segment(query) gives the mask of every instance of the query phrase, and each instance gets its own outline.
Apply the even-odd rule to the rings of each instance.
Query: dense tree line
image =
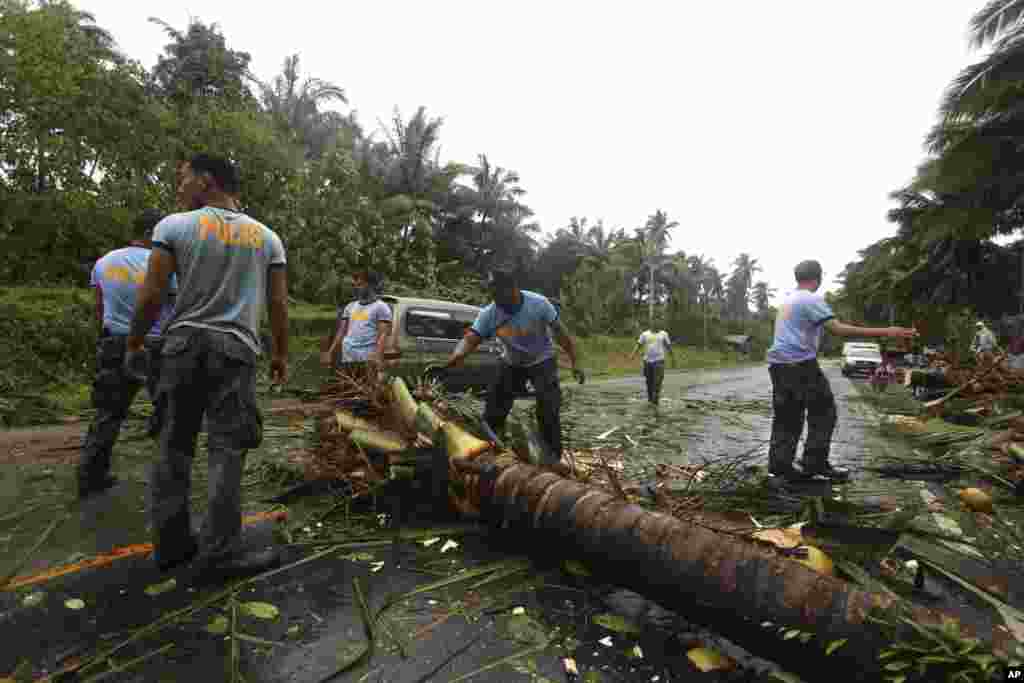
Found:
[[[1020,78],[1024,64],[1024,5],[1016,0],[992,0],[972,18],[969,29],[972,47],[989,49],[987,54],[955,77],[941,100],[937,121],[925,140],[927,153],[912,182],[890,195],[897,205],[887,216],[897,227],[895,235],[867,246],[842,274],[844,286],[836,301],[851,317],[875,321],[899,318],[904,322],[921,321],[936,337],[944,328],[927,320],[966,311],[995,320],[1020,310],[1023,272],[1021,242],[999,245],[992,238],[1014,236],[1024,225],[1024,150],[1019,143],[1024,131],[1024,80]]]
[[[681,226],[659,210],[631,231],[578,217],[557,231],[545,233],[534,219],[519,175],[481,154],[471,163],[441,163],[438,152],[443,120],[421,108],[405,117],[398,111],[382,130],[366,131],[353,114],[339,113],[349,103],[343,86],[303,74],[298,54],[285,60],[279,75],[263,83],[249,71],[250,54],[232,47],[219,28],[194,18],[183,31],[155,18],[169,41],[150,70],[118,51],[114,38],[88,14],[63,1],[0,0],[0,249],[0,283],[30,285],[82,284],[91,261],[129,238],[132,218],[144,206],[173,210],[175,162],[198,150],[227,154],[239,163],[244,180],[243,209],[279,231],[288,246],[291,289],[296,299],[332,303],[347,295],[347,273],[368,264],[386,275],[389,292],[481,301],[479,276],[494,259],[512,260],[521,268],[526,285],[559,300],[567,319],[579,333],[629,334],[653,321],[686,341],[701,343],[707,322],[712,343],[724,331],[743,332],[770,318],[772,291],[758,276],[758,259],[744,253],[726,274],[704,256],[669,251],[671,234]]]

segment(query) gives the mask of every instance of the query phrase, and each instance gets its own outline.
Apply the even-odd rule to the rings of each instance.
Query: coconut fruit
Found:
[[[992,499],[990,495],[981,489],[972,487],[961,490],[958,495],[961,501],[974,512],[978,512],[991,513],[993,510]]]
[[[807,558],[799,557],[794,558],[799,562],[823,575],[834,576],[834,569],[832,560],[822,551],[816,547],[804,545],[800,547],[807,551]]]
[[[729,658],[712,649],[703,647],[691,649],[687,653],[687,657],[700,672],[707,672],[719,670],[730,670],[735,667],[735,663]]]

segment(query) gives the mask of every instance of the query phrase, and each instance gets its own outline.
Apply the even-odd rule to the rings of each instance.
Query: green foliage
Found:
[[[80,386],[89,381],[94,370],[96,342],[98,327],[95,321],[94,302],[88,291],[68,289],[2,288],[0,292],[0,338],[5,339],[5,351],[0,358],[0,425],[13,426],[50,418],[68,406],[62,405],[60,397],[81,397]]]
[[[899,227],[896,236],[871,245],[843,272],[844,298],[867,319],[905,318],[914,306],[969,307],[993,319],[1018,310],[1021,281],[1020,252],[994,244],[990,238],[1014,234],[1024,226],[1024,213],[1019,206],[1024,193],[1024,176],[1017,172],[1024,164],[1024,156],[1017,142],[1024,131],[1024,110],[1019,106],[1024,96],[1019,74],[1024,65],[1024,24],[1018,21],[1021,4],[1015,0],[995,0],[986,4],[971,20],[972,44],[992,47],[983,58],[962,70],[952,81],[942,101],[939,119],[926,139],[929,155],[920,166],[913,181],[890,195],[899,205],[888,216]]]

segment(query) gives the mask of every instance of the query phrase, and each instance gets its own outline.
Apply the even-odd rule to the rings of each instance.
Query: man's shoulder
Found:
[[[171,213],[159,221],[153,230],[154,238],[174,236],[176,232],[187,226],[198,223],[201,210],[194,211]]]
[[[537,304],[550,304],[550,300],[545,295],[528,290],[520,290],[521,294],[525,300]]]

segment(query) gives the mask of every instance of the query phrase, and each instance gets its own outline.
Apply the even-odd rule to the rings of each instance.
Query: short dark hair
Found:
[[[240,181],[237,165],[225,157],[216,156],[204,153],[195,154],[188,162],[195,173],[209,173],[221,190],[229,194],[234,195],[240,191]]]
[[[359,269],[353,272],[353,277],[358,276],[364,278],[370,287],[377,288],[381,285],[383,278],[379,272],[371,269],[363,268],[364,269]]]
[[[140,213],[135,219],[133,223],[136,235],[146,237],[150,237],[154,228],[164,217],[164,213],[157,209],[147,208]]]
[[[488,273],[488,277],[487,281],[490,286],[499,286],[510,287],[518,285],[519,279],[518,269],[514,264],[507,262],[500,262],[491,266]]]
[[[798,264],[794,270],[795,277],[797,282],[811,281],[814,280],[821,281],[822,277],[822,268],[820,263],[815,260],[805,260]]]

